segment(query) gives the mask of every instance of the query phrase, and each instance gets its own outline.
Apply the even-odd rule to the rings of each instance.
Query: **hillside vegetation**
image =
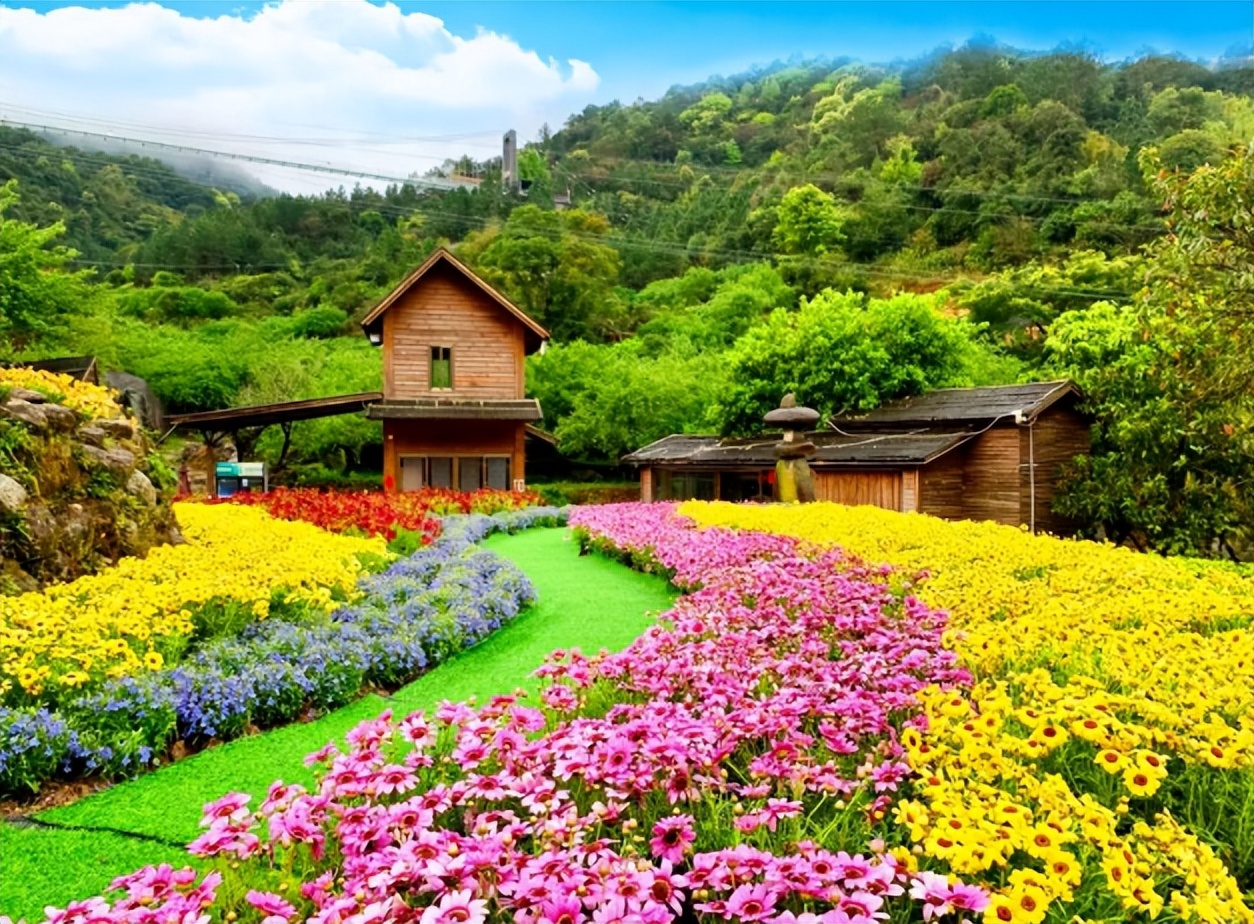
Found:
[[[589,107],[521,153],[525,197],[501,190],[498,162],[447,164],[485,177],[479,190],[431,191],[410,185],[247,200],[191,183],[157,162],[56,147],[27,132],[0,127],[0,179],[13,178],[5,193],[3,351],[15,357],[85,351],[147,379],[171,410],[186,411],[378,388],[379,361],[353,323],[433,248],[444,242],[554,334],[555,346],[529,365],[529,386],[569,455],[600,462],[673,431],[750,432],[786,390],[825,412],[860,409],[926,388],[1067,375],[1085,387],[1098,421],[1095,459],[1077,469],[1065,504],[1111,536],[1165,549],[1228,555],[1247,543],[1252,516],[1251,399],[1241,382],[1252,348],[1238,320],[1251,306],[1248,213],[1254,192],[1247,141],[1254,136],[1254,68],[1213,68],[1162,56],[1109,65],[1075,52],[1035,55],[975,45],[928,60],[889,68],[823,63],[773,67],[670,91],[657,101]],[[379,445],[377,424],[341,417],[297,425],[293,468],[354,468]]]

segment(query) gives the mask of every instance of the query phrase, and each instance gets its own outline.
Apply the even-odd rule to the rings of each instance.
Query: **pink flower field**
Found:
[[[888,814],[910,773],[899,738],[921,724],[916,694],[933,685],[948,689],[970,681],[940,640],[946,619],[909,596],[900,577],[784,537],[716,529],[697,531],[667,505],[630,504],[577,509],[570,521],[583,545],[669,575],[687,594],[632,646],[618,655],[556,651],[539,670],[545,684],[538,701],[503,695],[482,706],[446,702],[433,714],[383,715],[354,729],[343,749],[333,744],[310,756],[320,780],[312,790],[276,782],[262,798],[232,793],[205,807],[205,831],[189,849],[217,865],[209,874],[152,867],[115,881],[112,904],[101,897],[48,913],[51,924],[200,924],[211,921],[271,924],[478,924],[488,920],[533,924],[664,924],[678,920],[826,924],[975,919],[989,903],[983,890],[926,869],[894,837]]]

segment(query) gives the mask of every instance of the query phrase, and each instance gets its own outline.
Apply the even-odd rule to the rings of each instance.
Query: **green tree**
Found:
[[[974,341],[975,327],[940,315],[933,296],[898,295],[888,299],[869,299],[860,293],[828,291],[803,302],[799,311],[775,310],[764,322],[750,329],[724,358],[729,380],[712,414],[724,434],[760,433],[763,415],[777,405],[785,393],[794,392],[799,403],[818,409],[822,415],[873,408],[881,402],[938,387],[973,383],[974,370],[991,368],[976,358],[988,350]]]
[[[678,298],[663,310],[655,310],[653,318],[638,328],[637,335],[646,354],[653,355],[690,349],[721,352],[732,345],[749,327],[760,321],[776,307],[792,308],[797,294],[783,279],[779,271],[766,264],[748,264],[728,268],[716,274],[700,269],[690,270],[683,279],[692,279],[688,289],[673,288],[657,282],[639,296],[653,298],[655,293],[668,290],[687,298]],[[708,276],[717,282],[713,289],[698,289],[697,284]],[[685,299],[704,294],[704,298]]]
[[[1223,160],[1225,153],[1223,146],[1212,134],[1198,129],[1186,129],[1163,141],[1159,149],[1159,158],[1165,168],[1190,172],[1203,165],[1216,164]]]
[[[691,127],[695,132],[711,132],[717,130],[733,105],[732,100],[724,93],[718,92],[703,97],[699,102],[680,113],[679,118],[680,122]]]
[[[518,162],[519,176],[527,188],[527,196],[534,203],[543,208],[551,207],[554,191],[553,180],[548,166],[542,153],[534,148],[529,147],[519,153]]]
[[[833,197],[812,184],[791,188],[784,196],[777,209],[777,222],[773,234],[776,245],[784,254],[802,256],[818,256],[836,251],[844,240],[843,227],[844,219]]]
[[[620,267],[619,255],[606,241],[610,225],[602,216],[579,209],[559,213],[528,205],[515,208],[501,229],[471,236],[460,253],[491,281],[499,286],[529,315],[548,328],[556,340],[590,339],[599,340],[615,337],[624,305],[614,291]]]
[[[1168,553],[1249,555],[1254,532],[1254,391],[1249,387],[1254,351],[1250,322],[1254,315],[1254,229],[1247,218],[1254,207],[1254,154],[1246,147],[1219,164],[1184,173],[1166,170],[1153,149],[1141,156],[1147,182],[1169,211],[1171,234],[1150,245],[1148,281],[1135,303],[1120,310],[1108,305],[1064,315],[1055,322],[1048,347],[1058,369],[1076,379],[1085,390],[1096,418],[1094,455],[1077,461],[1059,506],[1063,512],[1083,517],[1112,537]]]
[[[985,118],[1000,118],[1013,114],[1021,109],[1026,109],[1030,104],[1027,96],[1017,84],[1008,84],[994,88],[985,99],[980,108],[980,117]]]
[[[554,348],[529,361],[530,393],[541,401],[547,425],[554,429],[564,454],[596,461],[616,461],[620,456],[667,434],[702,429],[707,410],[723,386],[722,359],[715,353],[681,355],[674,353],[653,357],[641,355],[639,340],[610,345],[573,344]]]
[[[884,81],[874,87],[855,89],[858,82],[854,75],[848,75],[840,81],[830,95],[817,103],[813,111],[812,130],[816,137],[816,151],[825,166],[835,169],[847,169],[855,167],[868,167],[884,153],[887,141],[898,134],[905,119],[900,104],[902,87],[896,78]]]
[[[950,287],[948,293],[954,303],[1003,347],[1029,362],[1040,363],[1045,339],[1054,320],[1064,312],[1085,309],[1097,302],[1131,297],[1142,285],[1145,269],[1144,261],[1137,257],[1109,257],[1096,251],[1075,251],[1060,263],[1033,264],[992,274],[976,282],[961,282]]]
[[[67,263],[77,256],[77,252],[55,243],[64,231],[64,224],[58,223],[45,227],[16,220],[6,214],[20,201],[16,180],[9,180],[0,189],[0,355],[13,355],[30,347],[42,338],[54,333],[67,316],[83,310],[90,296],[87,271],[75,272],[67,271]]]
[[[1207,122],[1221,118],[1224,94],[1216,92],[1209,93],[1196,87],[1167,87],[1153,97],[1148,107],[1148,118],[1155,131],[1161,135],[1175,134],[1190,129],[1201,129]]]

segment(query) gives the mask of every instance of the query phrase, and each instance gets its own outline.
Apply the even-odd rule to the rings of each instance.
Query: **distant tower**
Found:
[[[521,180],[518,170],[518,162],[517,139],[515,130],[511,129],[503,137],[502,170],[502,181],[504,189],[517,193],[521,188]]]

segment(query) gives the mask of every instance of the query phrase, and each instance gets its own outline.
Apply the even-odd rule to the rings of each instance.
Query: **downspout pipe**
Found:
[[[1031,534],[1036,535],[1036,495],[1034,445],[1034,430],[1035,418],[1027,419],[1021,411],[1016,411],[1014,416],[1015,424],[1027,427],[1029,446],[1029,487],[1030,493],[1029,516],[1029,526]]]

